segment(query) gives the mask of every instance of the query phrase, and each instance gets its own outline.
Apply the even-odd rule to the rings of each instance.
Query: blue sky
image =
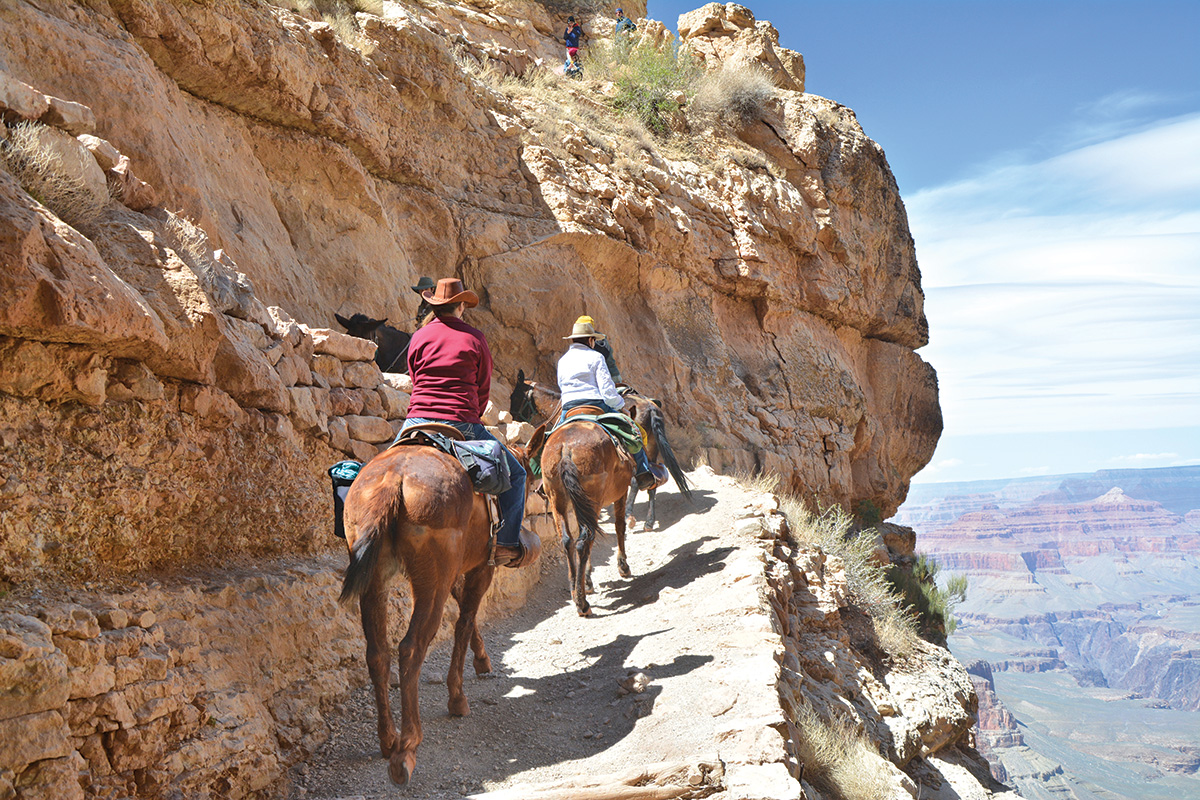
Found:
[[[782,44],[805,54],[808,90],[853,107],[866,132],[884,147],[906,203],[923,278],[932,341],[920,354],[937,369],[946,428],[933,461],[915,481],[953,481],[1200,462],[1200,2],[1012,1],[873,2],[843,1],[748,3],[756,16],[777,26]],[[674,27],[677,16],[701,3],[650,2],[650,15]]]

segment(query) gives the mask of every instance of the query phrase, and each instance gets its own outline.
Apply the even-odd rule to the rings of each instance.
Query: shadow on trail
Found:
[[[658,491],[656,502],[656,520],[660,528],[667,528],[676,524],[690,515],[703,514],[716,506],[718,502],[714,492],[699,489],[692,487],[691,491],[693,500],[689,501],[680,493]],[[640,492],[634,506],[642,509],[640,516],[631,509],[626,510],[640,523],[644,522],[649,510],[649,501],[646,494]]]
[[[482,791],[481,780],[500,781],[514,774],[545,766],[588,758],[617,744],[632,731],[638,720],[651,714],[666,679],[684,675],[714,660],[710,655],[679,655],[666,664],[631,663],[632,652],[643,639],[663,633],[668,629],[637,635],[618,634],[615,638],[584,650],[561,654],[565,665],[562,672],[537,678],[506,674],[498,659],[505,647],[494,647],[493,659],[500,672],[494,677],[466,679],[466,692],[471,701],[471,715],[459,719],[445,714],[445,693],[423,681],[421,703],[426,735],[420,751],[426,756],[437,750],[454,750],[453,761],[470,760],[472,773],[485,775],[482,779],[461,775],[458,792]],[[422,773],[420,758],[414,780],[405,794],[420,797],[452,787],[455,775]],[[634,672],[644,672],[650,682],[642,693],[625,693],[619,684]],[[429,661],[437,674],[445,670],[441,657]],[[386,763],[377,758],[375,769],[386,770]],[[554,665],[555,654],[547,652],[547,659]]]
[[[715,537],[708,536],[682,544],[670,553],[667,560],[649,572],[629,579],[620,579],[605,586],[603,595],[593,600],[593,612],[601,616],[621,613],[657,601],[665,588],[680,589],[699,578],[722,569],[726,557],[735,550],[731,547],[723,547],[701,553],[700,548],[706,542],[714,541]]]

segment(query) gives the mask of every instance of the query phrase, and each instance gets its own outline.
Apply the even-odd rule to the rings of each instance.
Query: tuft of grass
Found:
[[[899,566],[892,566],[887,573],[888,579],[915,614],[918,634],[928,641],[943,647],[947,646],[947,638],[957,628],[957,622],[952,611],[965,600],[968,588],[968,578],[964,575],[949,576],[945,588],[939,587],[937,579],[942,567],[935,559],[924,554],[919,554],[910,571]]]
[[[769,494],[775,494],[779,489],[782,479],[779,473],[772,471],[765,471],[751,472],[744,470],[738,470],[733,473],[733,478],[744,487],[755,492]]]
[[[806,776],[821,790],[841,800],[874,800],[889,796],[891,788],[885,777],[880,754],[863,733],[855,726],[837,716],[824,720],[808,705],[800,707],[796,721],[799,732],[798,754],[806,769]]]
[[[913,614],[889,581],[887,572],[875,561],[874,554],[877,533],[874,529],[855,531],[855,520],[838,505],[814,514],[799,498],[792,495],[783,495],[780,502],[781,509],[787,518],[793,542],[817,545],[826,553],[840,557],[845,565],[847,584],[851,600],[871,618],[880,647],[895,659],[912,654],[917,643],[917,625]]]
[[[57,150],[47,144],[43,138],[44,126],[37,123],[27,122],[18,124],[9,130],[7,140],[0,145],[0,162],[18,181],[27,193],[72,227],[84,232],[98,219],[105,207],[108,198],[100,198],[65,166]]]
[[[736,129],[762,119],[767,102],[773,97],[775,90],[774,82],[763,68],[743,63],[726,63],[719,69],[705,75],[699,80],[689,113],[699,118],[718,119]]]
[[[329,25],[339,40],[347,46],[358,51],[363,55],[369,55],[375,50],[375,44],[367,38],[359,26],[356,15],[359,11],[377,16],[383,16],[385,9],[385,0],[269,0],[276,6],[296,11],[307,16],[318,16]]]

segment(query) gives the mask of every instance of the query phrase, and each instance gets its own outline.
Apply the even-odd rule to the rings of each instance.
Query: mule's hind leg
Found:
[[[590,571],[591,549],[595,533],[591,529],[581,529],[575,546],[578,552],[579,564],[573,589],[573,594],[579,616],[591,616],[590,605],[586,598],[587,590],[590,583]]]
[[[648,507],[647,516],[644,529],[648,531],[658,528],[658,524],[656,520],[656,498],[657,488],[652,488],[648,490]]]
[[[389,776],[396,785],[406,785],[415,768],[417,747],[423,739],[418,699],[418,692],[420,671],[430,645],[439,627],[446,602],[450,595],[454,577],[440,576],[432,569],[433,574],[410,576],[413,593],[413,611],[407,632],[399,647],[399,666],[401,701],[401,726],[398,744],[390,755]]]
[[[388,758],[398,745],[398,737],[393,720],[389,696],[389,676],[391,660],[387,634],[387,623],[388,611],[386,589],[381,580],[375,578],[360,597],[361,620],[366,642],[366,660],[373,688],[377,711],[377,723],[381,757]]]
[[[618,554],[617,564],[620,577],[627,578],[632,576],[627,560],[625,548],[626,530],[625,507],[625,497],[620,497],[614,504],[614,514]]]
[[[563,548],[568,569],[568,592],[572,591],[575,582],[576,572],[576,559],[575,552],[572,546],[572,539],[566,513],[559,513],[555,508],[553,515],[556,524],[560,532],[560,543]]]
[[[463,671],[468,642],[475,653],[474,664],[476,674],[483,674],[492,670],[477,625],[477,612],[494,574],[494,568],[484,564],[466,574],[461,591],[455,593],[459,606],[459,615],[455,628],[454,643],[447,683],[449,694],[449,713],[454,716],[466,716],[469,712],[469,704],[463,692]]]

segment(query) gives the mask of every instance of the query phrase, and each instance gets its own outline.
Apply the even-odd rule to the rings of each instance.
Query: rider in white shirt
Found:
[[[613,412],[620,412],[625,406],[625,399],[619,394],[603,355],[593,348],[597,342],[603,340],[606,335],[596,331],[591,316],[580,316],[573,327],[572,334],[563,338],[573,342],[558,362],[557,375],[562,405],[559,425],[565,420],[567,411],[582,405],[591,405]],[[643,448],[634,457],[639,469],[636,476],[640,488],[646,488],[654,480],[646,454]]]

